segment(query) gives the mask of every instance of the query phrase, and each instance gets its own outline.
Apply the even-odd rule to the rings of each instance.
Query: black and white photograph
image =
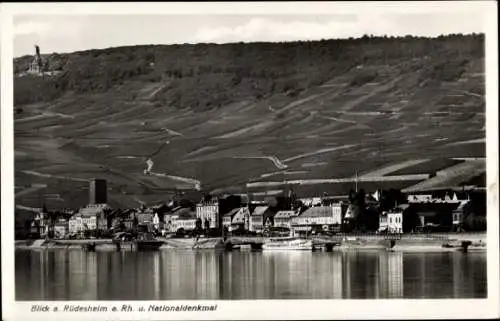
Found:
[[[214,3],[2,4],[2,287],[8,293],[5,320],[32,319],[216,319],[344,317],[361,318],[430,317],[423,303],[436,301],[436,316],[461,317],[498,317],[498,102],[496,4],[492,1],[450,2],[427,3],[339,2]],[[376,314],[360,314],[363,308],[378,309]],[[467,306],[473,310],[459,314]]]

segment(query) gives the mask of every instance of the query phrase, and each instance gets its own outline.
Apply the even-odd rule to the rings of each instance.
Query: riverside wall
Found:
[[[471,241],[470,249],[486,249],[486,233],[461,233],[453,234],[410,235],[403,235],[395,237],[391,237],[379,235],[339,235],[331,237],[312,237],[316,245],[329,244],[334,244],[334,250],[381,250],[389,248],[400,251],[448,251],[451,249],[442,246],[446,244],[455,247],[459,247],[462,241]],[[15,249],[82,249],[84,245],[96,243],[95,251],[115,251],[116,247],[111,239],[86,239],[82,240],[37,240],[15,241]],[[223,243],[221,238],[202,238],[198,239],[192,238],[156,238],[163,243],[159,250],[182,250],[213,249],[220,248]],[[251,244],[261,244],[267,239],[262,237],[228,237],[226,241],[230,242],[234,245]],[[134,250],[130,243],[122,243],[121,250]],[[392,238],[394,241],[394,246],[390,247]]]

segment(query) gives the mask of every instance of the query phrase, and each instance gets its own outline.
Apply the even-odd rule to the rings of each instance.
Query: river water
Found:
[[[208,250],[200,251],[116,252],[85,252],[77,250],[16,250],[15,255],[16,274],[15,279],[16,300],[156,300],[235,299],[342,299],[413,298],[485,298],[487,294],[487,274],[486,253],[461,253],[457,252],[421,253],[379,252],[234,252],[225,253]]]

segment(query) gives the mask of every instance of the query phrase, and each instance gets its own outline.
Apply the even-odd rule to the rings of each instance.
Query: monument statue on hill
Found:
[[[30,66],[29,67],[29,71],[30,73],[41,74],[43,70],[43,61],[40,52],[40,47],[37,45],[35,45],[35,54],[32,62]]]

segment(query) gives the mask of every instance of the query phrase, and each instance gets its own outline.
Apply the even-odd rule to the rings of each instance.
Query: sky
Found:
[[[484,20],[480,13],[471,12],[427,13],[373,13],[365,11],[359,13],[325,14],[256,14],[252,15],[228,14],[201,14],[153,15],[149,14],[125,15],[18,15],[14,16],[14,56],[33,55],[35,43],[40,46],[42,53],[67,52],[131,45],[154,44],[173,44],[209,42],[213,43],[273,41],[316,40],[336,38],[361,37],[365,34],[402,36],[409,35],[434,37],[442,34],[484,32]]]

